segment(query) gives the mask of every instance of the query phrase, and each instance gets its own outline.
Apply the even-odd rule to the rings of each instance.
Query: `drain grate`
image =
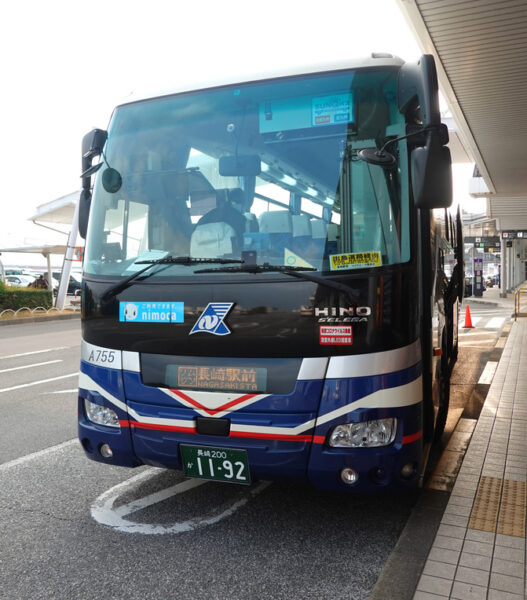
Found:
[[[525,537],[527,500],[527,483],[523,482],[482,476],[476,494],[468,526],[469,528],[519,537]]]

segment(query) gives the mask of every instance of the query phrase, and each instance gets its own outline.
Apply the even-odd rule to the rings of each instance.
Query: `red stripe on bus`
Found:
[[[325,436],[313,436],[309,434],[304,435],[284,434],[272,434],[253,432],[235,431],[231,431],[228,437],[258,439],[264,439],[280,441],[309,442],[316,444],[323,444],[325,441]],[[173,431],[196,434],[197,432],[195,426],[188,427],[156,424],[121,420],[119,422],[122,427],[127,427],[143,429],[166,431]],[[402,441],[403,445],[409,444],[418,441],[423,436],[423,431],[421,430],[416,433],[404,436]]]
[[[252,432],[247,432],[231,431],[229,437],[253,438],[256,439],[267,439],[281,441],[308,442],[312,441],[312,435],[302,435],[280,434],[271,434]]]
[[[319,444],[323,444],[325,441],[326,437],[324,436],[313,436],[313,443]]]
[[[128,425],[132,428],[147,429],[152,430],[171,431],[175,431],[189,433],[196,433],[196,427],[194,426],[188,427],[168,425],[153,424],[134,421],[130,421]]]
[[[262,439],[266,439],[282,441],[308,442],[312,441],[312,435],[271,434],[252,432],[245,432],[231,431],[228,437]],[[197,434],[196,427],[189,427],[166,425],[145,423],[134,421],[129,421],[120,423],[125,423],[132,428],[166,431],[173,431]]]
[[[422,436],[423,435],[423,431],[421,430],[417,432],[416,433],[405,436],[404,436],[402,441],[403,445],[407,444],[412,443],[419,440]]]

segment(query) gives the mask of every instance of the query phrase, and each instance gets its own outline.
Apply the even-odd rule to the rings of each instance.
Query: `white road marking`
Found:
[[[474,316],[476,317],[471,317],[471,321],[473,326],[475,326],[480,320],[481,322],[482,317],[480,316]],[[463,323],[463,327],[465,326],[465,324],[464,326],[465,320]]]
[[[42,353],[50,352],[69,348],[76,347],[77,346],[68,346],[64,347],[58,347],[41,350],[36,351],[32,351],[24,353],[14,354],[10,355],[0,356],[0,359],[4,359],[13,358],[32,355]]]
[[[35,363],[30,365],[27,365],[16,367],[0,370],[0,373],[4,373],[8,372],[13,371],[30,368],[50,364],[61,362],[63,362],[62,359],[56,359],[58,360],[47,361],[39,363]]]
[[[75,376],[78,376],[78,372],[73,373],[56,377],[24,384],[13,386],[8,388],[0,389],[0,393],[37,385],[49,382],[67,378]]]
[[[217,514],[206,515],[167,525],[144,523],[138,523],[122,518],[125,516],[199,486],[211,482],[207,480],[197,479],[185,480],[175,485],[145,497],[120,506],[114,509],[113,505],[119,496],[129,489],[158,474],[160,469],[149,468],[141,473],[109,489],[96,499],[91,508],[91,515],[99,523],[122,532],[145,534],[145,535],[174,534],[192,531],[202,527],[214,524],[233,514],[250,500],[266,488],[271,482],[263,482],[247,490],[247,495],[236,501],[229,507]]]
[[[490,385],[491,383],[497,367],[499,362],[493,361],[488,361],[478,381],[478,384],[486,384]]]
[[[505,320],[506,317],[492,317],[487,323],[484,327],[490,329],[496,329],[500,328],[503,324]]]
[[[488,337],[486,338],[492,337],[492,333],[488,331],[479,331],[459,332],[458,336],[468,338],[479,337],[483,337],[481,336]]]
[[[46,392],[41,392],[41,394],[39,395],[52,394],[57,394],[74,393],[78,392],[78,388],[72,388],[74,389],[65,390],[61,390]]]
[[[0,464],[0,473],[9,469],[16,466],[29,462],[33,460],[64,449],[73,445],[79,444],[79,440],[76,438],[73,439],[54,446],[29,454],[6,463]]]
[[[115,514],[121,517],[128,515],[141,510],[159,502],[161,502],[173,496],[187,491],[207,483],[207,480],[201,479],[189,479],[173,486],[131,502],[115,509]]]
[[[483,348],[488,347],[488,341],[486,340],[482,340],[478,342],[478,340],[473,340],[472,342],[468,341],[462,342],[460,340],[459,345],[461,347],[466,347]]]

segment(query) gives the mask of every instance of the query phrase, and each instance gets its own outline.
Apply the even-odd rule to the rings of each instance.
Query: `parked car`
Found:
[[[6,285],[16,287],[28,287],[34,280],[34,278],[29,277],[22,275],[6,275],[5,281]]]
[[[70,278],[68,283],[67,294],[75,294],[76,290],[81,290],[81,280],[77,274],[70,274]],[[53,277],[59,282],[61,277],[61,272],[52,272]]]
[[[498,276],[496,275],[492,276],[488,276],[485,282],[485,286],[488,288],[492,288],[495,285],[499,285],[499,283]]]

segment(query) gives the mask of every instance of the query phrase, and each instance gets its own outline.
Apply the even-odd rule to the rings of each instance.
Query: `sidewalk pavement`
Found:
[[[506,298],[500,298],[500,288],[497,286],[485,289],[482,297],[476,297],[472,296],[468,297],[463,300],[463,306],[474,304],[488,304],[511,309],[511,314],[514,309],[514,293],[508,293]],[[522,305],[527,301],[523,298]]]
[[[519,317],[512,325],[475,429],[415,593],[414,600],[440,600],[445,598],[464,600],[525,600],[526,594],[527,447],[527,318]],[[464,304],[490,303],[514,310],[514,297],[500,298],[498,288],[489,288],[481,299],[466,298]]]

